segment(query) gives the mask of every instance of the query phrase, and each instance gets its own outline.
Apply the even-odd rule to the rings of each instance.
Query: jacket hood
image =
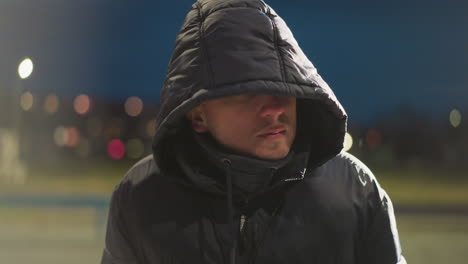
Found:
[[[171,137],[176,137],[185,122],[185,114],[193,108],[205,101],[217,98],[247,93],[267,94],[281,96],[293,96],[301,100],[298,117],[303,127],[308,127],[313,141],[311,146],[313,150],[310,159],[317,165],[323,163],[341,151],[346,130],[346,113],[332,91],[300,48],[286,24],[271,7],[259,0],[198,0],[188,13],[176,39],[161,94],[161,105],[157,118],[158,125],[153,141],[153,150],[156,163],[161,167],[164,156],[170,147]]]

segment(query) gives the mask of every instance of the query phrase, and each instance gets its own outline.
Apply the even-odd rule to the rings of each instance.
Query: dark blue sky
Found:
[[[390,112],[400,107],[409,105],[434,117],[447,116],[451,108],[458,108],[465,112],[468,110],[468,1],[377,1],[316,1],[272,0],[267,1],[288,24],[306,54],[333,89],[349,113],[351,120],[365,121],[373,119],[381,112]],[[45,94],[52,92],[65,96],[73,96],[83,93],[114,100],[121,100],[129,96],[141,96],[146,101],[157,101],[176,34],[193,1],[131,1],[89,0],[71,1],[49,0],[2,0],[0,4],[0,93],[17,85],[16,72],[17,63],[24,56],[30,56],[35,63],[35,71],[32,77],[23,83],[23,88]]]

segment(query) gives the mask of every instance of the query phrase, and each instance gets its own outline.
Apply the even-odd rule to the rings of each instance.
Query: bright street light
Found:
[[[30,58],[26,58],[22,60],[18,67],[18,74],[21,79],[25,79],[29,77],[33,71],[33,67],[34,68],[32,60]]]

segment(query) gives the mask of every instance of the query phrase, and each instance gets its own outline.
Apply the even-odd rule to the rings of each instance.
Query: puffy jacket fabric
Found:
[[[284,194],[283,205],[273,218],[268,217],[271,212],[266,209],[260,208],[247,219],[252,226],[268,226],[268,230],[260,239],[256,258],[237,263],[352,263],[358,264],[377,263],[406,263],[401,253],[392,205],[387,195],[379,186],[371,172],[356,158],[346,153],[341,153],[310,173],[290,187]],[[223,217],[223,203],[217,204],[204,194],[184,188],[159,172],[151,155],[133,167],[118,186],[113,194],[104,254],[102,263],[226,263],[226,252],[230,238],[226,236],[228,227]],[[218,208],[220,214],[214,213],[210,208]]]
[[[109,214],[105,247],[102,259],[102,264],[145,263],[217,263],[236,264],[251,263],[297,263],[402,264],[406,263],[402,255],[391,201],[368,168],[352,155],[341,152],[346,126],[347,115],[334,94],[302,51],[284,21],[264,2],[256,0],[198,0],[189,11],[177,37],[161,96],[161,106],[157,119],[158,126],[153,142],[153,153],[132,167],[113,192]],[[173,146],[183,138],[186,129],[184,115],[203,101],[244,93],[254,93],[297,97],[301,102],[300,125],[308,127],[307,137],[312,140],[305,168],[297,168],[298,174],[287,175],[276,185],[250,201],[235,204],[233,218],[239,233],[232,233],[226,218],[228,214],[223,190],[212,191],[212,181],[187,175],[174,158],[180,149]],[[234,242],[238,245],[235,260],[229,259],[229,251]]]

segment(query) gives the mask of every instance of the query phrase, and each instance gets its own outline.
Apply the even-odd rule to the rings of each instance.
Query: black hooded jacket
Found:
[[[177,37],[161,96],[161,106],[157,120],[158,126],[153,143],[153,154],[134,165],[114,190],[109,215],[102,264],[160,263],[255,264],[293,263],[402,264],[406,263],[402,256],[391,201],[368,168],[353,156],[341,151],[346,130],[346,113],[331,90],[301,50],[284,21],[264,2],[257,0],[199,0],[192,6]],[[298,132],[290,152],[284,159],[272,161],[236,155],[221,147],[208,135],[194,134],[185,117],[186,113],[204,101],[244,93],[267,94],[277,96],[293,96],[297,98]]]

